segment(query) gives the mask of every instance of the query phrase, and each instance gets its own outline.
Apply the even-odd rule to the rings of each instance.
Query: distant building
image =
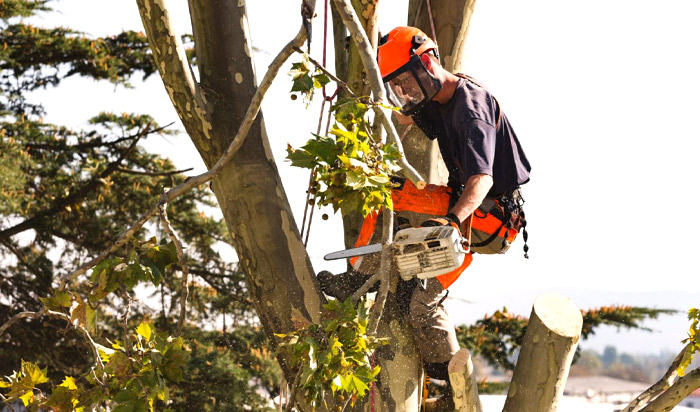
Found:
[[[590,402],[597,403],[627,404],[650,386],[649,384],[623,380],[605,376],[589,376],[587,377],[568,377],[564,391],[564,395],[575,397],[584,398]]]

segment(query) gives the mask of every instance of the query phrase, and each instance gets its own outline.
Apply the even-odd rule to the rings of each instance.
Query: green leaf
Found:
[[[312,91],[314,87],[314,81],[310,76],[306,75],[302,75],[294,79],[292,88],[291,88],[290,92],[297,92],[308,93]]]
[[[174,382],[180,382],[183,378],[183,371],[178,367],[170,365],[166,365],[168,366],[165,366],[161,369],[165,377],[170,380]]]
[[[288,146],[286,159],[290,160],[292,165],[298,167],[312,169],[316,166],[316,160],[314,156],[307,152],[303,150],[295,150]]]
[[[44,298],[40,297],[39,299],[47,308],[52,309],[57,309],[70,307],[72,303],[71,296],[69,292],[60,291],[56,291],[55,296]]]
[[[355,376],[352,376],[352,380],[354,385],[360,396],[364,396],[365,393],[369,388],[366,383],[362,380]]]
[[[325,74],[321,73],[314,76],[313,75],[314,83],[314,87],[318,89],[322,88],[322,87],[330,82],[330,78]]]
[[[320,158],[329,165],[333,164],[338,154],[338,150],[334,139],[324,136],[314,134],[315,139],[311,139],[302,148],[312,155]]]
[[[163,274],[164,269],[157,265],[155,261],[150,258],[146,257],[141,259],[142,264],[146,266],[150,271],[150,275],[152,283],[156,286],[160,284],[163,279],[164,273]]]

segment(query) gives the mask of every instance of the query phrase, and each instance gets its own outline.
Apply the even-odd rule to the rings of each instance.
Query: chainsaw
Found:
[[[432,226],[428,227],[407,228],[400,230],[396,233],[394,242],[390,246],[392,250],[395,263],[401,278],[405,281],[415,277],[425,279],[436,277],[453,271],[461,266],[469,249],[466,239],[462,238],[458,229],[452,226]],[[331,260],[355,257],[381,252],[382,244],[372,244],[331,253],[324,256],[324,260]]]

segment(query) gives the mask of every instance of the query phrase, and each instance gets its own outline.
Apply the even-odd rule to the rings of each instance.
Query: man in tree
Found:
[[[448,225],[454,223],[464,230],[472,230],[468,222],[471,215],[483,204],[494,200],[503,207],[504,217],[513,214],[513,224],[506,218],[505,237],[509,239],[508,230],[514,230],[517,234],[521,202],[519,186],[529,181],[530,165],[506,117],[495,98],[477,82],[466,76],[451,73],[440,66],[436,44],[421,31],[411,27],[396,27],[384,38],[378,52],[379,66],[392,103],[402,110],[397,116],[401,123],[413,122],[431,139],[436,139],[449,173],[449,186],[452,190],[450,208],[445,217],[427,220],[422,226]],[[429,376],[448,381],[447,364],[459,348],[453,325],[441,304],[443,291],[456,279],[437,277],[415,287],[410,300],[410,321]],[[433,404],[436,411],[453,409],[451,396],[447,395]]]
[[[378,51],[378,62],[390,99],[402,112],[396,116],[401,124],[415,123],[429,139],[436,139],[449,174],[450,202],[445,217],[428,219],[420,226],[456,225],[465,233],[472,232],[472,251],[480,253],[503,253],[514,239],[524,221],[519,186],[529,181],[530,165],[506,117],[495,98],[477,82],[469,77],[451,73],[440,66],[436,44],[421,31],[411,27],[396,27],[383,39]],[[443,294],[462,272],[456,271],[423,282],[413,281],[400,283],[397,293],[399,304],[405,308],[428,375],[437,379],[449,381],[448,363],[459,348],[454,326],[442,305]],[[319,272],[319,281],[325,293],[341,298],[347,297],[347,289],[356,290],[366,279],[357,273],[376,270],[377,259],[370,259],[343,275],[333,276],[327,272]],[[444,396],[426,405],[429,410],[450,410],[454,408],[450,390]],[[487,219],[497,214],[495,208],[500,214],[497,220]],[[481,212],[470,218],[478,208]]]

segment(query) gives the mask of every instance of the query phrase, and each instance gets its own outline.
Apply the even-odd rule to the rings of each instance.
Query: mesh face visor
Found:
[[[414,54],[408,62],[393,73],[384,78],[386,90],[391,103],[400,108],[402,113],[410,115],[436,95],[440,88],[439,82],[431,76],[421,62],[420,57]]]

